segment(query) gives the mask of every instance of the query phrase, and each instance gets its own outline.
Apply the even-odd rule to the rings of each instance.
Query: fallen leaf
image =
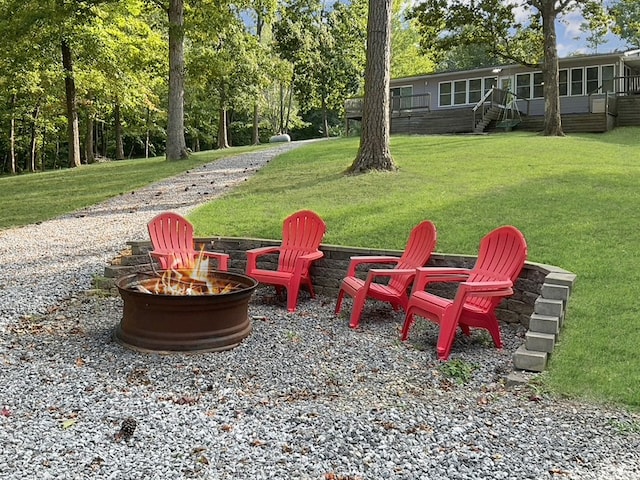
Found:
[[[11,416],[12,412],[7,408],[9,407],[3,406],[2,410],[0,410],[0,415],[7,417]]]
[[[76,424],[77,420],[78,419],[73,418],[71,419],[69,419],[62,421],[62,428],[65,429],[65,430],[70,428]]]
[[[77,367],[83,367],[85,365],[85,361],[80,357],[76,359],[75,363]]]

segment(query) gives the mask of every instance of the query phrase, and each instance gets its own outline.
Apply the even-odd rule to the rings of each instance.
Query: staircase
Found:
[[[482,119],[477,122],[474,127],[473,133],[478,134],[483,133],[490,123],[498,120],[501,116],[503,110],[500,106],[493,105],[486,111]]]

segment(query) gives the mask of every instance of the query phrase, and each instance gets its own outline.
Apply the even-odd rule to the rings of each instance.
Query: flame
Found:
[[[134,288],[144,293],[179,296],[208,295],[216,295],[229,293],[241,288],[241,284],[218,278],[209,271],[209,260],[204,254],[204,246],[191,266],[177,268],[180,263],[178,258],[174,259],[172,268],[163,272],[161,276],[140,281]]]

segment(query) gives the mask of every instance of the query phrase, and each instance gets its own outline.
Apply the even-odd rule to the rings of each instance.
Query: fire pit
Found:
[[[248,303],[258,282],[252,278],[244,275],[219,271],[207,272],[206,279],[201,276],[195,278],[173,271],[133,273],[117,280],[116,285],[124,302],[123,318],[115,331],[115,339],[125,346],[142,351],[221,351],[236,347],[251,331],[251,324],[248,317]]]

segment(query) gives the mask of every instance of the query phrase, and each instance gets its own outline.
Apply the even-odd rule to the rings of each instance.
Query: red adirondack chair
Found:
[[[346,277],[342,281],[337,300],[335,311],[336,315],[340,312],[344,295],[347,294],[353,298],[353,303],[349,326],[356,329],[359,325],[360,319],[366,299],[371,298],[390,303],[394,310],[401,308],[406,310],[408,299],[408,292],[414,279],[416,268],[426,265],[436,244],[437,238],[436,228],[431,221],[423,221],[411,231],[406,247],[401,257],[389,256],[357,256],[351,257]],[[387,264],[395,264],[394,268],[374,268],[367,271],[366,281],[355,276],[357,267],[364,264]],[[377,281],[383,278],[387,278],[385,284]]]
[[[305,210],[294,213],[284,220],[283,227],[283,239],[280,247],[262,247],[246,251],[247,259],[246,274],[264,284],[274,285],[279,295],[285,287],[287,293],[287,310],[295,313],[300,286],[305,285],[308,289],[312,298],[315,296],[310,274],[310,268],[313,262],[323,257],[323,253],[318,249],[326,230],[326,226],[324,222],[315,212]],[[259,269],[257,263],[260,256],[278,253],[278,263],[277,270]]]
[[[512,226],[503,226],[492,231],[481,240],[477,261],[472,269],[456,268],[418,268],[412,292],[409,299],[401,337],[404,342],[408,337],[415,314],[439,324],[440,330],[437,345],[438,358],[442,360],[448,360],[458,326],[466,335],[470,335],[470,327],[483,328],[489,331],[497,348],[501,348],[502,344],[498,321],[495,314],[495,309],[504,298],[513,294],[513,287],[527,258],[527,248],[525,238],[519,230]],[[427,285],[432,282],[460,282],[454,300],[445,299],[425,291]]]
[[[151,219],[147,225],[153,248],[149,255],[158,260],[162,270],[187,268],[191,268],[200,255],[208,259],[216,259],[218,270],[226,271],[228,267],[229,255],[223,253],[195,250],[193,236],[194,229],[191,223],[183,217],[173,212],[163,212]]]

